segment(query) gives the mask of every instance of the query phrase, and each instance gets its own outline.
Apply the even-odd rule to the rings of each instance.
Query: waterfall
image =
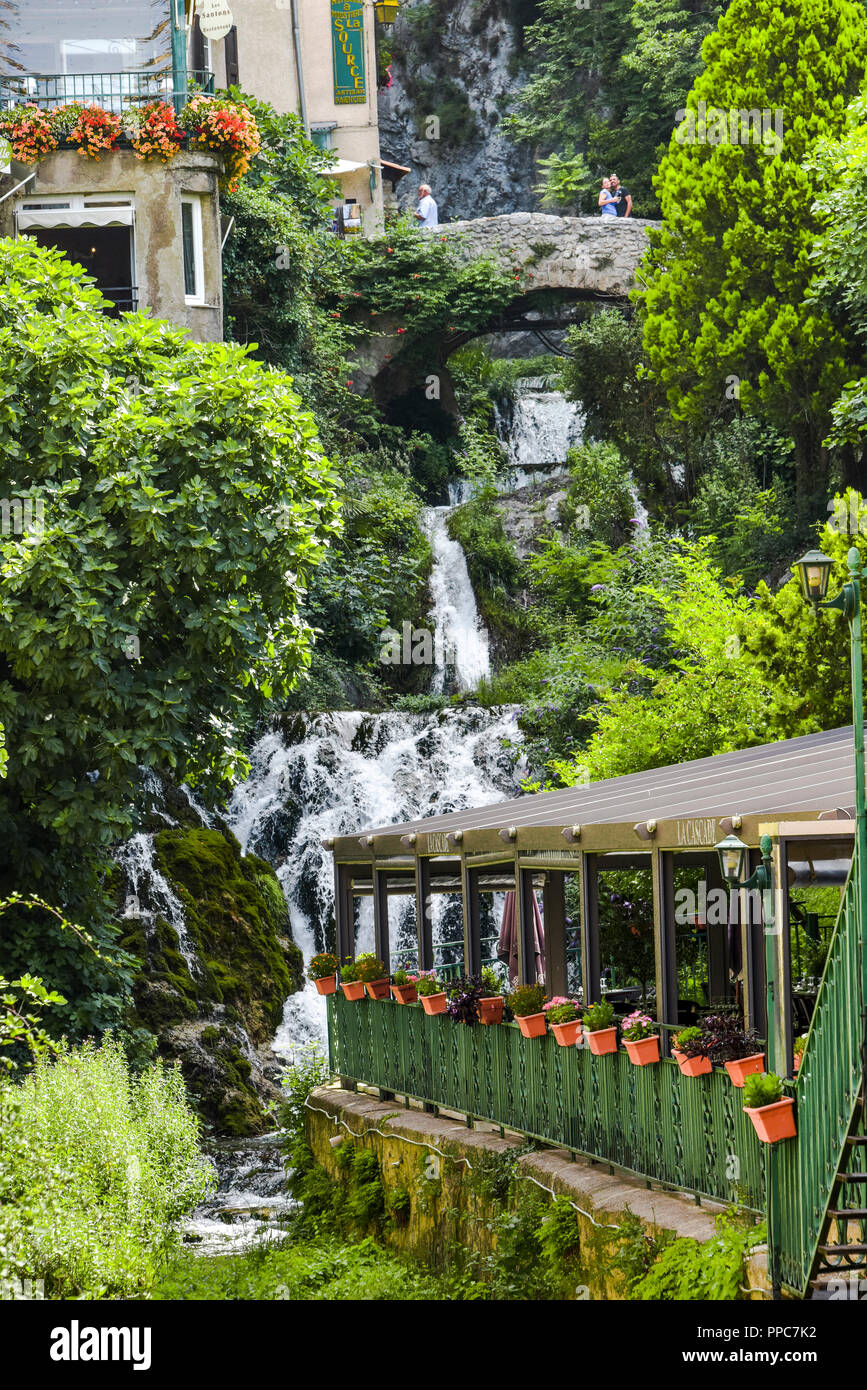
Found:
[[[232,796],[227,817],[245,852],[253,851],[274,864],[289,906],[293,936],[308,962],[313,953],[333,946],[333,861],[321,842],[330,837],[355,833],[367,828],[489,803],[516,794],[523,769],[510,746],[520,743],[515,711],[453,708],[430,714],[343,712],[289,718],[258,740],[251,753],[251,774]],[[325,1037],[325,1002],[310,984],[287,1000],[284,1017],[273,1046],[284,1055],[305,1039]],[[362,901],[358,949],[373,949],[372,903]],[[407,921],[414,920],[414,904],[407,902]]]
[[[433,645],[434,658],[431,689],[435,693],[444,693],[449,683],[449,671],[453,672],[453,683],[459,692],[471,691],[477,687],[480,680],[491,673],[487,634],[480,619],[464,553],[460,544],[449,537],[447,526],[450,507],[430,507],[423,512],[422,524],[433,551],[433,566],[430,578],[435,638]]]
[[[140,917],[146,926],[151,926],[158,915],[164,918],[177,933],[178,948],[193,979],[201,973],[197,955],[188,933],[183,905],[158,867],[156,861],[153,834],[138,832],[117,849],[115,857],[125,875],[128,887],[123,917]],[[171,817],[163,816],[172,824]]]
[[[584,418],[578,406],[567,399],[560,390],[551,388],[544,378],[523,378],[516,383],[514,404],[510,411],[497,411],[497,433],[508,450],[509,472],[513,487],[525,486],[537,479],[533,476],[541,469],[549,477],[565,471],[563,467],[570,448],[579,444],[583,437]]]

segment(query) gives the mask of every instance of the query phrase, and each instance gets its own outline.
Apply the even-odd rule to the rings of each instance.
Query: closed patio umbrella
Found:
[[[507,892],[497,948],[497,958],[508,966],[509,980],[514,981],[518,976],[518,949],[516,895],[515,890]],[[544,929],[540,910],[534,891],[532,895],[533,911],[534,943],[537,980],[545,977],[545,948]]]

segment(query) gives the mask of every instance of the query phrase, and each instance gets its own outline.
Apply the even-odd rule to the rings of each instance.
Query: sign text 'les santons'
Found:
[[[331,8],[334,73],[334,99],[336,105],[362,103],[366,101],[364,53],[364,6],[356,0],[332,0]]]

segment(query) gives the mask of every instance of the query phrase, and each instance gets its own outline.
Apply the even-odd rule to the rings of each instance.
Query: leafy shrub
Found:
[[[358,963],[352,958],[347,956],[340,968],[341,981],[344,983],[353,983],[360,979]]]
[[[744,1081],[743,1094],[743,1109],[753,1109],[771,1105],[781,1100],[783,1096],[783,1087],[781,1078],[773,1073],[761,1073],[747,1076]]]
[[[745,1256],[753,1245],[762,1243],[767,1237],[764,1226],[740,1228],[734,1214],[722,1213],[717,1217],[717,1236],[702,1244],[688,1237],[678,1238],[665,1245],[644,1275],[631,1283],[629,1298],[642,1301],[671,1300],[738,1300],[743,1294]]]
[[[688,1058],[703,1057],[707,1056],[705,1036],[701,1028],[696,1026],[692,1026],[678,1032],[672,1039],[674,1047]]]
[[[584,1027],[589,1032],[597,1031],[611,1027],[614,1023],[615,1013],[613,1006],[609,1001],[603,1000],[589,1005],[584,1013]]]
[[[89,1041],[77,1049],[61,1043],[55,1062],[41,1056],[20,1086],[0,1082],[0,1277],[45,1278],[48,1293],[60,1297],[134,1297],[146,1294],[166,1253],[178,1242],[178,1220],[201,1201],[213,1184],[212,1167],[199,1151],[199,1121],[189,1107],[179,1071],[155,1062],[136,1077],[131,1075],[119,1042],[108,1038],[98,1047]]]
[[[704,1049],[703,1055],[708,1055],[713,1065],[721,1065],[728,1061],[738,1060],[756,1054],[759,1044],[759,1037],[754,1029],[745,1030],[736,1014],[726,1013],[705,1016],[701,1021]]]
[[[525,984],[516,988],[506,996],[506,1004],[515,1017],[525,1017],[542,1012],[546,996],[544,986],[539,984]]]

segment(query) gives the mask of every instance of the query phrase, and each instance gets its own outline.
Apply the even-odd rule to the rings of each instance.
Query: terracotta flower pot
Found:
[[[341,982],[341,988],[347,1000],[354,1001],[358,1001],[364,997],[365,989],[363,982],[359,981],[345,983]]]
[[[370,998],[375,1000],[388,999],[390,990],[390,984],[389,979],[385,978],[376,981],[366,982],[365,987]]]
[[[745,1108],[745,1112],[750,1118],[760,1140],[767,1143],[774,1143],[780,1140],[795,1137],[797,1132],[794,1111],[794,1098],[785,1096],[780,1101],[758,1108]]]
[[[530,1039],[542,1036],[546,1033],[546,1023],[544,1011],[515,1019],[524,1037]]]
[[[624,1040],[624,1045],[629,1055],[631,1062],[635,1065],[642,1066],[658,1062],[660,1058],[659,1049],[659,1035],[653,1035],[634,1041]]]
[[[391,992],[395,1000],[400,1004],[409,1004],[417,1002],[417,987],[415,983],[404,985],[391,985]]]
[[[765,1069],[765,1061],[764,1054],[760,1053],[741,1059],[725,1062],[725,1067],[728,1072],[734,1086],[742,1089],[746,1075],[763,1073]]]
[[[671,1053],[672,1058],[680,1065],[684,1055],[680,1050],[672,1046]]]
[[[576,1044],[581,1034],[581,1019],[559,1024],[551,1024],[551,1030],[560,1046],[571,1046]]]
[[[609,1054],[617,1051],[617,1028],[614,1026],[587,1032],[588,1043],[591,1053],[598,1056]]]
[[[801,1062],[802,1058],[800,1054],[796,1054],[793,1060],[793,1064],[794,1072],[796,1073],[800,1070]]]
[[[421,997],[421,1003],[426,1014],[431,1015],[441,1014],[446,1011],[447,1003],[447,994],[444,992],[432,995],[426,995]]]
[[[712,1065],[708,1056],[686,1057],[680,1052],[677,1059],[680,1070],[683,1075],[693,1077],[712,1073]]]
[[[336,993],[336,973],[329,976],[315,980],[316,989],[320,995],[330,995]]]
[[[484,1025],[502,1024],[504,1001],[503,996],[486,997],[479,1000],[479,1022]]]

